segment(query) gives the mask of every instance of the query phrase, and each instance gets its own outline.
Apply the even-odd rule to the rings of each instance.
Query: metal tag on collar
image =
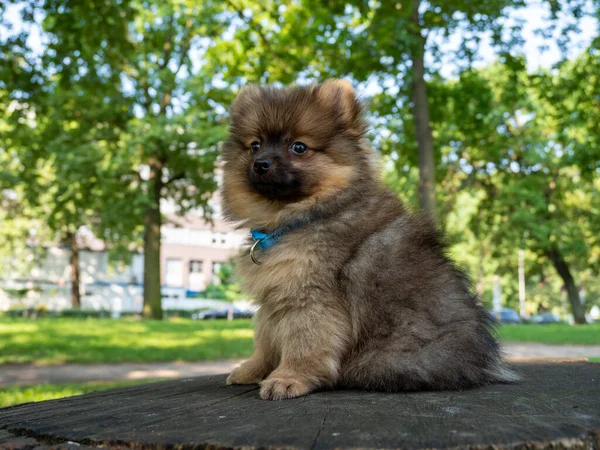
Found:
[[[256,264],[256,265],[260,265],[263,263],[257,259],[255,255],[255,250],[258,244],[260,244],[264,239],[265,238],[261,239],[257,239],[250,249],[250,255],[252,262]]]

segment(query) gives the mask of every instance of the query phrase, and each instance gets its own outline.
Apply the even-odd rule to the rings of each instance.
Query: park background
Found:
[[[0,309],[0,371],[24,374],[33,367],[80,367],[69,364],[181,362],[246,358],[252,351],[252,320],[200,320],[206,308],[249,310],[230,262],[246,234],[221,220],[217,190],[219,182],[219,148],[227,132],[227,110],[239,89],[247,83],[306,84],[335,76],[349,79],[368,104],[369,136],[380,156],[384,180],[411,208],[429,210],[448,237],[453,257],[470,273],[487,309],[509,308],[518,312],[521,324],[500,326],[503,341],[587,346],[593,358],[600,342],[599,310],[600,214],[600,2],[587,0],[559,1],[317,1],[194,1],[188,0],[0,1]],[[0,406],[78,393],[115,385],[98,379],[86,384],[21,384],[18,380],[0,385]],[[541,325],[534,322],[546,311],[563,323]]]

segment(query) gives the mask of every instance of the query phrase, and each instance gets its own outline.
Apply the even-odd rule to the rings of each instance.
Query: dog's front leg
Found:
[[[344,314],[332,309],[305,307],[297,309],[289,314],[278,324],[276,333],[274,337],[281,347],[281,358],[279,366],[261,384],[260,397],[267,400],[279,400],[303,396],[316,389],[335,385],[338,380],[341,356],[349,341],[350,333],[350,326]]]
[[[234,369],[228,377],[226,383],[230,385],[233,384],[257,384],[266,378],[277,365],[277,354],[270,341],[260,309],[256,314],[255,321],[254,352],[249,359]]]

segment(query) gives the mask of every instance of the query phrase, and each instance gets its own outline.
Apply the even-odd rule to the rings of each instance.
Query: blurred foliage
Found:
[[[426,99],[433,143],[438,214],[455,256],[472,274],[486,304],[491,302],[491,285],[500,282],[509,306],[517,301],[517,249],[524,248],[529,311],[541,305],[562,311],[566,300],[578,321],[591,304],[599,302],[600,152],[600,37],[579,55],[570,54],[569,42],[585,17],[600,17],[598,1],[542,1],[550,15],[536,34],[557,44],[564,58],[550,69],[529,72],[523,56],[523,22],[511,14],[531,5],[523,0],[396,2],[298,0],[294,1],[204,0],[108,0],[100,2],[37,0],[26,2],[0,0],[0,13],[16,7],[21,23],[12,24],[4,13],[0,23],[0,103],[0,255],[10,259],[0,270],[24,273],[46,245],[86,227],[105,241],[114,256],[123,258],[144,244],[148,277],[144,282],[153,317],[160,317],[159,254],[161,202],[171,201],[181,214],[199,208],[210,217],[208,202],[216,185],[214,170],[220,143],[226,132],[227,107],[241,86],[247,83],[303,84],[333,76],[347,77],[362,88],[370,86],[370,136],[383,158],[384,181],[410,205],[416,206],[419,177],[417,143],[424,137],[415,130],[414,61],[425,54]],[[214,294],[227,298],[237,295],[238,285],[225,265],[220,275],[228,282],[209,286]],[[475,68],[484,41],[499,57],[489,67]],[[586,290],[586,308],[577,306],[580,285]]]
[[[208,284],[203,295],[205,298],[226,300],[229,301],[234,301],[242,299],[244,297],[242,293],[239,281],[237,278],[236,263],[236,259],[231,259],[221,265],[215,280]]]
[[[440,137],[438,142],[447,144],[440,149],[443,158],[456,167],[448,171],[441,183],[450,202],[467,187],[471,199],[476,199],[477,207],[466,227],[482,245],[481,251],[492,248],[491,258],[498,263],[493,272],[501,274],[513,270],[516,265],[516,248],[528,249],[528,278],[536,277],[546,284],[549,264],[555,268],[565,286],[576,320],[584,321],[584,309],[580,303],[576,275],[589,270],[597,274],[599,260],[600,204],[599,188],[600,184],[600,147],[589,136],[597,134],[594,129],[598,113],[592,95],[588,94],[588,110],[584,101],[578,101],[576,110],[567,111],[575,105],[570,97],[573,89],[577,92],[600,92],[597,75],[599,66],[598,49],[591,49],[554,73],[543,72],[528,74],[523,61],[489,67],[480,71],[468,71],[455,83],[442,82],[439,121],[434,127]],[[585,151],[580,150],[577,134],[585,139]],[[450,211],[458,206],[447,203],[445,208]],[[580,71],[584,66],[587,72],[582,78]]]
[[[145,280],[144,296],[150,315],[160,319],[160,255],[155,241],[160,240],[161,202],[167,199],[175,203],[182,214],[196,207],[207,209],[208,201],[215,188],[214,171],[218,143],[223,139],[225,131],[223,115],[216,114],[210,105],[211,99],[200,90],[188,91],[186,86],[197,71],[190,53],[200,57],[207,42],[224,32],[227,22],[219,19],[222,9],[220,2],[109,1],[105,2],[37,1],[21,4],[21,21],[28,26],[41,22],[41,33],[48,39],[45,51],[40,54],[28,48],[27,31],[15,33],[1,43],[0,56],[15,63],[2,71],[7,81],[0,89],[10,100],[4,135],[8,144],[1,153],[16,166],[4,179],[8,188],[22,188],[23,196],[18,201],[34,209],[33,217],[44,217],[43,225],[59,240],[76,233],[85,224],[114,249],[126,253],[145,237],[145,271],[153,274]]]

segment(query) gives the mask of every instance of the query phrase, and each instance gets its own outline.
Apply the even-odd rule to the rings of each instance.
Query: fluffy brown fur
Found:
[[[228,384],[261,384],[260,397],[275,400],[300,396],[322,387],[348,387],[387,391],[431,389],[463,389],[488,383],[512,381],[516,377],[503,366],[498,344],[491,333],[490,320],[477,301],[464,274],[449,260],[437,230],[422,216],[408,214],[400,201],[379,182],[373,163],[373,153],[364,140],[363,108],[349,83],[333,79],[318,85],[282,89],[250,87],[243,88],[231,109],[231,132],[223,150],[224,166],[223,201],[228,218],[268,233],[295,222],[302,224],[287,231],[273,248],[256,252],[261,265],[252,262],[246,250],[238,262],[246,291],[261,305],[256,317],[255,348],[253,356],[229,375]],[[257,173],[255,162],[271,164],[265,173]],[[307,152],[294,153],[296,141],[306,144]]]

